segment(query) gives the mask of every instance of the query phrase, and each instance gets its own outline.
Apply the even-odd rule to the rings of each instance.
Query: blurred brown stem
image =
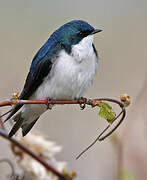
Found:
[[[64,177],[64,175],[59,172],[54,168],[50,165],[44,160],[36,154],[27,148],[27,147],[20,143],[16,140],[12,138],[9,137],[7,131],[4,126],[2,120],[1,116],[0,118],[0,126],[1,124],[0,132],[0,136],[1,136],[9,141],[15,146],[19,147],[21,149],[26,153],[43,165],[46,169],[50,171],[54,174],[60,178],[58,179],[68,180],[68,179]],[[13,168],[13,172],[14,174],[14,170]]]
[[[0,136],[1,136],[6,139],[12,143],[16,146],[23,150],[23,151],[39,162],[48,170],[55,174],[58,178],[59,176],[59,179],[67,180],[68,179],[64,177],[64,175],[59,172],[54,168],[51,166],[44,160],[36,154],[27,148],[27,147],[20,143],[16,140],[13,138],[9,138],[7,131],[4,129],[0,129]]]

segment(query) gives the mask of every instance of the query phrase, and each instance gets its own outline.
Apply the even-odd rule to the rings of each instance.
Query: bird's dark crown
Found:
[[[46,43],[42,46],[33,59],[31,66],[31,69],[35,68],[38,63],[39,62],[46,59],[50,59],[56,55],[59,51],[59,50],[63,49],[69,54],[70,54],[72,45],[74,45],[78,43],[85,37],[92,33],[95,29],[90,25],[86,22],[81,20],[74,20],[65,24],[55,31],[49,38]]]
[[[81,20],[75,20],[71,21],[65,24],[58,29],[51,35],[50,39],[53,39],[58,42],[62,44],[64,48],[68,51],[68,47],[70,49],[71,46],[76,44],[80,42],[82,39],[90,34],[94,31],[94,28],[86,22]]]

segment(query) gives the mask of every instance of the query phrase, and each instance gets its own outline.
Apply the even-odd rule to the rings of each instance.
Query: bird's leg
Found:
[[[84,110],[86,106],[87,98],[81,97],[77,99],[80,106],[81,110]],[[82,104],[81,102],[82,100]]]
[[[47,104],[46,102],[47,109],[50,109],[51,111],[52,107],[52,104],[50,104],[51,98],[48,97],[47,100]]]

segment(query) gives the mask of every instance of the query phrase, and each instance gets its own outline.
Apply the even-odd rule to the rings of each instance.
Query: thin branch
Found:
[[[108,125],[96,139],[87,147],[75,158],[78,159],[88,150],[99,140],[100,141],[104,140],[106,138],[112,134],[117,128],[121,123],[122,122],[124,118],[126,113],[125,109],[124,109],[118,114],[120,115],[116,116],[114,120],[115,120],[119,117],[121,117],[119,116],[123,113],[122,117],[121,118],[118,122],[112,129],[112,130],[107,133],[107,134],[103,136],[104,133],[110,128],[111,124]]]
[[[63,174],[62,174],[54,168],[51,166],[49,164],[36,154],[27,148],[27,147],[20,143],[16,140],[13,138],[9,138],[8,133],[7,134],[6,130],[2,129],[0,129],[0,136],[1,136],[6,139],[12,143],[16,146],[23,150],[23,151],[29,155],[43,165],[45,168],[53,173],[58,177],[60,178],[58,179],[67,180],[67,178],[65,178]]]
[[[114,121],[119,118],[122,113],[122,116],[120,120],[118,122],[112,129],[112,130],[107,133],[106,135],[102,136],[103,134],[103,132],[100,134],[98,140],[101,141],[108,137],[109,136],[117,129],[124,119],[126,115],[126,111],[124,107],[121,112],[120,112],[118,116],[116,116],[114,120],[112,121]],[[105,130],[107,130],[111,125],[110,123]]]
[[[98,141],[100,137],[110,126],[110,123],[102,132],[93,142],[80,153],[76,158],[76,161],[78,159],[88,150]]]
[[[46,100],[25,100],[13,99],[4,101],[0,103],[0,107],[7,106],[11,106],[17,104],[52,104],[52,105],[56,104],[60,105],[58,104],[84,104],[91,105],[93,107],[98,106],[98,102],[99,103],[102,101],[107,101],[112,102],[117,104],[121,107],[124,107],[124,104],[121,102],[117,100],[108,98],[91,99],[82,98],[81,99],[75,100],[48,100],[50,101]]]
[[[46,104],[47,106],[57,104],[57,105],[62,104],[78,104],[81,106],[79,107],[84,107],[85,109],[85,105],[90,105],[90,106],[94,107],[98,106],[101,107],[101,103],[102,101],[106,101],[117,104],[121,109],[121,113],[120,111],[119,115],[114,118],[113,122],[117,119],[122,115],[122,116],[115,126],[109,131],[107,133],[107,130],[111,127],[110,123],[96,139],[93,143],[89,145],[86,149],[79,154],[76,159],[77,159],[93,145],[99,140],[100,141],[104,140],[106,138],[112,134],[118,127],[123,121],[126,115],[125,105],[126,106],[130,104],[130,97],[125,94],[123,94],[119,97],[121,97],[121,101],[115,100],[116,99],[106,98],[89,99],[83,98],[75,100],[39,100],[20,100],[16,98],[13,98],[9,100],[4,101],[0,103],[0,107],[7,106],[11,106],[17,104]],[[84,106],[82,106],[80,105],[84,105]]]
[[[119,101],[114,99],[106,98],[91,99],[81,98],[82,99],[74,100],[25,100],[13,99],[4,101],[0,103],[0,107],[7,106],[11,106],[17,104],[49,104],[55,105],[54,104],[60,105],[58,104],[80,104],[78,105],[84,104],[89,105],[93,107],[100,106],[100,102],[105,101],[111,102],[119,105],[122,110],[118,116],[113,120],[115,121],[123,112],[123,115],[121,119],[111,131],[106,134],[107,135],[101,136],[104,134],[105,130],[103,132],[100,136],[98,140],[101,141],[103,140],[114,132],[122,122],[125,117],[126,113],[124,106],[124,102]]]

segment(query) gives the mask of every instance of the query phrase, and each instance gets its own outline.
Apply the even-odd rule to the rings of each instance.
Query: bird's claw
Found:
[[[78,99],[79,107],[80,105],[81,110],[84,110],[86,106],[87,99],[83,97],[82,97]],[[82,100],[82,104],[81,102]]]
[[[85,104],[80,104],[81,111],[82,110],[84,110],[86,106]]]
[[[49,98],[47,98],[47,102],[46,103],[47,109],[51,109],[50,110],[52,109],[52,104],[50,104],[51,99]]]

